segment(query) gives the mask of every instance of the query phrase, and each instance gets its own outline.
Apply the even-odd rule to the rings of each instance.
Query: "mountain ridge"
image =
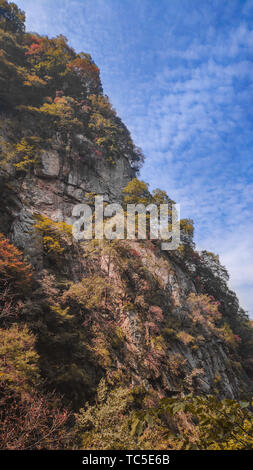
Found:
[[[103,194],[105,203],[120,202],[124,208],[129,200],[137,202],[172,202],[161,189],[150,193],[147,185],[136,178],[144,157],[140,149],[136,148],[127,129],[111,106],[108,97],[103,95],[98,69],[88,54],[76,54],[61,35],[53,39],[25,32],[23,13],[15,6],[1,0],[0,21],[1,109],[0,122],[0,191],[2,202],[0,213],[1,241],[0,261],[1,307],[3,312],[1,332],[14,335],[17,345],[21,336],[32,335],[31,346],[34,350],[33,365],[41,379],[38,389],[61,396],[61,404],[77,411],[89,400],[92,404],[103,387],[119,390],[133,389],[138,410],[139,396],[155,405],[162,398],[192,393],[232,399],[249,398],[252,391],[253,363],[253,330],[250,320],[240,307],[236,295],[227,287],[228,273],[211,252],[195,252],[192,221],[181,220],[181,246],[173,252],[162,252],[159,240],[131,241],[127,240],[76,242],[67,223],[76,204],[85,202],[94,205],[95,194]],[[25,378],[28,390],[38,388],[27,363]],[[6,353],[13,368],[13,356]],[[7,379],[7,388],[13,391]]]

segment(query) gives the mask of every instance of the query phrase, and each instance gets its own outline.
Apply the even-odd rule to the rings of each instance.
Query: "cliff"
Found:
[[[160,398],[192,392],[236,399],[248,396],[252,390],[253,333],[249,319],[239,306],[236,296],[227,286],[227,272],[212,253],[196,253],[192,237],[193,228],[190,221],[182,221],[182,243],[178,250],[163,253],[157,241],[75,242],[67,223],[76,204],[91,201],[95,194],[103,195],[105,202],[124,202],[124,190],[136,176],[143,159],[141,151],[134,146],[130,134],[111,106],[108,98],[103,95],[98,69],[88,54],[75,54],[62,36],[52,39],[25,32],[21,12],[16,9],[12,18],[2,15],[0,42],[1,89],[0,94],[0,193],[1,197],[0,222],[1,240],[20,250],[31,275],[26,285],[17,284],[17,266],[9,266],[6,250],[0,252],[5,268],[0,266],[1,284],[1,308],[6,310],[6,285],[14,309],[10,315],[3,313],[1,329],[10,328],[13,322],[23,328],[27,326],[35,339],[38,370],[47,391],[55,390],[61,394],[63,402],[77,410],[88,400],[93,401],[100,381],[103,377],[110,387],[140,387]],[[2,9],[7,8],[7,2],[2,2]]]

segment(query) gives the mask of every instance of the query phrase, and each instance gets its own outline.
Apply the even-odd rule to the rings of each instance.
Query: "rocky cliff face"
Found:
[[[94,366],[99,365],[99,378],[105,373],[109,377],[118,377],[134,385],[143,385],[148,388],[153,387],[161,396],[186,390],[193,390],[205,393],[217,393],[221,396],[237,398],[249,388],[249,381],[246,375],[230,357],[237,354],[225,340],[223,332],[218,330],[208,318],[211,305],[199,296],[191,274],[181,267],[181,258],[169,253],[164,254],[150,242],[121,242],[112,256],[109,275],[107,271],[108,254],[105,247],[97,253],[94,274],[102,278],[106,273],[106,283],[111,291],[110,306],[101,306],[99,298],[98,305],[102,310],[100,319],[95,312],[91,336],[93,342]],[[52,148],[42,154],[41,167],[32,175],[21,178],[11,176],[3,178],[1,189],[2,203],[0,221],[1,230],[29,259],[35,267],[39,278],[46,273],[59,279],[59,261],[45,254],[40,234],[34,228],[34,215],[39,213],[57,222],[67,220],[75,204],[87,201],[87,193],[103,194],[106,201],[121,200],[122,190],[134,174],[127,158],[123,156],[113,167],[96,158],[91,147],[81,154],[74,150],[71,157],[66,158],[61,155],[61,146],[56,142]],[[70,245],[61,261],[69,281],[75,280],[78,286],[90,271],[90,259],[82,260],[87,248],[81,246],[79,254],[72,254]],[[62,293],[56,288],[54,299],[58,301]],[[74,312],[80,308],[74,300],[74,305],[70,304]],[[83,363],[84,372],[88,372],[91,366]],[[83,314],[89,317],[96,308]],[[102,341],[101,352],[95,343]],[[108,325],[114,333],[108,335]]]
[[[97,155],[95,146],[85,135],[75,135],[71,151],[66,155],[65,146],[60,136],[54,136],[52,147],[42,151],[40,157],[40,163],[30,175],[19,175],[16,171],[4,172],[0,175],[1,181],[1,191],[2,205],[0,211],[0,221],[1,229],[15,245],[36,261],[39,253],[33,247],[32,237],[34,221],[33,215],[39,213],[43,214],[56,221],[67,221],[71,216],[74,205],[81,203],[90,202],[86,195],[91,193],[103,195],[104,201],[110,202],[120,201],[122,197],[122,191],[128,183],[136,174],[129,161],[128,155],[123,153],[121,158],[117,159],[113,165]],[[7,118],[3,114],[2,119]]]
[[[144,247],[140,252],[144,264],[157,279],[162,289],[164,290],[168,323],[173,331],[165,331],[161,328],[160,332],[165,333],[167,351],[163,359],[163,366],[156,371],[156,378],[160,384],[161,390],[172,391],[182,389],[182,382],[187,390],[195,389],[204,393],[213,393],[216,388],[222,396],[237,398],[240,394],[240,379],[228,356],[228,351],[222,337],[209,322],[194,322],[193,311],[189,302],[189,297],[193,296],[199,309],[196,287],[189,276],[173,259],[163,260],[156,253],[152,253]],[[125,320],[131,325],[131,315]],[[192,330],[190,335],[184,334],[185,330]],[[154,356],[157,352],[159,346],[154,346]],[[143,337],[140,327],[139,335]]]
[[[175,394],[185,391],[194,391],[200,393],[218,393],[219,396],[237,398],[250,387],[250,382],[245,374],[232,359],[231,350],[225,340],[223,331],[216,328],[211,316],[218,313],[207,296],[199,296],[189,273],[185,272],[175,258],[169,255],[161,255],[160,249],[156,249],[148,243],[124,242],[124,249],[135,258],[131,267],[117,267],[116,257],[110,268],[110,277],[117,289],[118,298],[108,319],[121,330],[124,340],[119,352],[111,354],[111,369],[123,372],[133,385],[143,385],[148,389],[152,387],[159,392],[160,396]],[[134,272],[128,282],[131,286],[126,286],[124,279],[129,274],[129,270]],[[127,302],[125,292],[133,288]],[[106,270],[102,254],[101,269]]]
[[[36,336],[42,374],[49,388],[58,390],[78,408],[87,398],[93,400],[98,381],[104,376],[110,384],[116,386],[121,383],[143,386],[156,391],[160,397],[183,392],[210,393],[233,398],[248,394],[252,385],[244,367],[249,354],[240,348],[241,337],[249,326],[249,321],[241,312],[235,295],[229,291],[224,280],[224,271],[214,256],[195,253],[193,245],[185,243],[175,252],[162,252],[158,242],[144,241],[127,241],[79,244],[73,241],[64,223],[71,216],[74,205],[90,201],[90,193],[103,195],[106,202],[122,201],[122,189],[136,176],[136,165],[142,158],[140,151],[134,147],[128,131],[112,109],[107,98],[103,96],[96,66],[87,54],[77,56],[62,37],[51,40],[34,35],[26,35],[20,30],[15,32],[1,31],[1,44],[4,52],[0,57],[3,66],[1,99],[0,134],[1,155],[0,188],[0,231],[23,252],[33,267],[33,291],[23,296],[19,320],[27,323]],[[55,62],[47,59],[54,53]]]

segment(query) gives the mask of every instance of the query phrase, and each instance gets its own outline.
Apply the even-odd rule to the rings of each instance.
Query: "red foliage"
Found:
[[[17,450],[48,449],[52,450],[56,449],[65,448],[70,445],[72,438],[70,431],[66,427],[70,416],[66,410],[61,410],[52,407],[48,404],[55,397],[47,396],[41,396],[35,392],[32,396],[28,393],[22,395],[9,389],[6,383],[0,382],[0,414],[1,418],[0,441],[0,450]]]
[[[92,62],[82,58],[77,58],[71,62],[66,66],[70,69],[75,72],[78,72],[84,74],[92,75],[96,75],[96,77],[99,73],[99,68]]]
[[[67,68],[73,72],[82,79],[81,80],[81,81],[85,80],[87,82],[92,83],[95,88],[99,86],[100,84],[99,72],[100,72],[98,67],[91,60],[84,58],[77,58],[68,64],[67,63]]]
[[[238,335],[234,335],[234,339],[239,343],[241,343],[242,340],[240,336]]]
[[[42,52],[43,48],[43,39],[38,38],[34,37],[33,38],[34,42],[30,45],[29,50],[24,54],[30,56],[36,55]]]
[[[137,257],[141,257],[141,255],[136,249],[132,249],[131,252],[133,256]]]
[[[151,334],[155,334],[153,333],[159,334],[159,330],[160,331],[158,326],[155,322],[149,321],[150,322],[145,322],[145,327],[148,328]]]
[[[157,306],[153,305],[155,306],[150,306],[149,311],[149,312],[153,318],[154,318],[159,322],[163,321],[163,313],[162,309],[158,306]]]
[[[152,350],[146,353],[144,363],[147,368],[154,373],[154,374],[157,379],[161,373],[163,361],[166,359],[166,355],[164,351],[156,349],[152,349]]]
[[[4,235],[0,233],[0,285],[5,286],[7,285],[14,289],[22,290],[27,288],[31,283],[32,272],[31,271],[31,266],[23,261],[23,256],[21,252],[16,247],[12,245]]]

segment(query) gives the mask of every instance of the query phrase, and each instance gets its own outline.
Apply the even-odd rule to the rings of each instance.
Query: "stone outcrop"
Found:
[[[96,156],[94,145],[83,136],[77,135],[75,140],[76,144],[67,154],[59,136],[55,137],[52,148],[40,152],[39,164],[31,175],[10,171],[0,173],[2,208],[0,214],[0,222],[1,230],[10,238],[13,243],[28,255],[32,249],[33,239],[32,235],[34,222],[33,215],[37,213],[41,213],[56,221],[66,221],[71,217],[73,206],[80,203],[89,202],[86,196],[88,192],[103,195],[105,201],[115,202],[120,200],[122,191],[131,179],[135,176],[135,172],[132,168],[127,155],[123,155],[112,164],[105,159]]]
[[[87,193],[102,194],[106,202],[120,201],[122,189],[136,175],[125,155],[113,165],[97,156],[91,142],[82,135],[75,138],[79,145],[66,152],[58,136],[51,148],[41,152],[40,164],[31,174],[1,173],[1,202],[0,221],[1,231],[5,233],[16,246],[23,250],[37,270],[43,269],[43,250],[41,241],[34,230],[34,214],[43,214],[56,221],[66,221],[71,216],[74,205],[87,201]],[[159,346],[152,345],[148,331],[136,310],[123,308],[119,306],[114,321],[122,328],[126,339],[123,358],[115,355],[113,368],[130,371],[132,384],[141,384],[147,387],[151,386],[158,390],[161,395],[180,390],[182,383],[204,393],[212,393],[216,388],[221,396],[236,398],[250,385],[246,376],[234,369],[223,341],[216,335],[206,329],[200,328],[199,339],[193,344],[186,344],[175,336],[167,341],[166,352],[162,351],[163,357],[159,357]],[[142,263],[151,276],[157,279],[165,296],[164,307],[167,317],[183,325],[182,317],[187,316],[186,300],[190,293],[196,293],[196,288],[189,275],[167,254],[166,256],[152,252],[147,246],[133,243],[138,252]],[[69,258],[69,272],[75,272],[77,259]],[[155,355],[160,370],[150,368],[147,358],[152,362]],[[76,279],[82,279],[82,271]],[[120,274],[117,281],[120,289]]]

